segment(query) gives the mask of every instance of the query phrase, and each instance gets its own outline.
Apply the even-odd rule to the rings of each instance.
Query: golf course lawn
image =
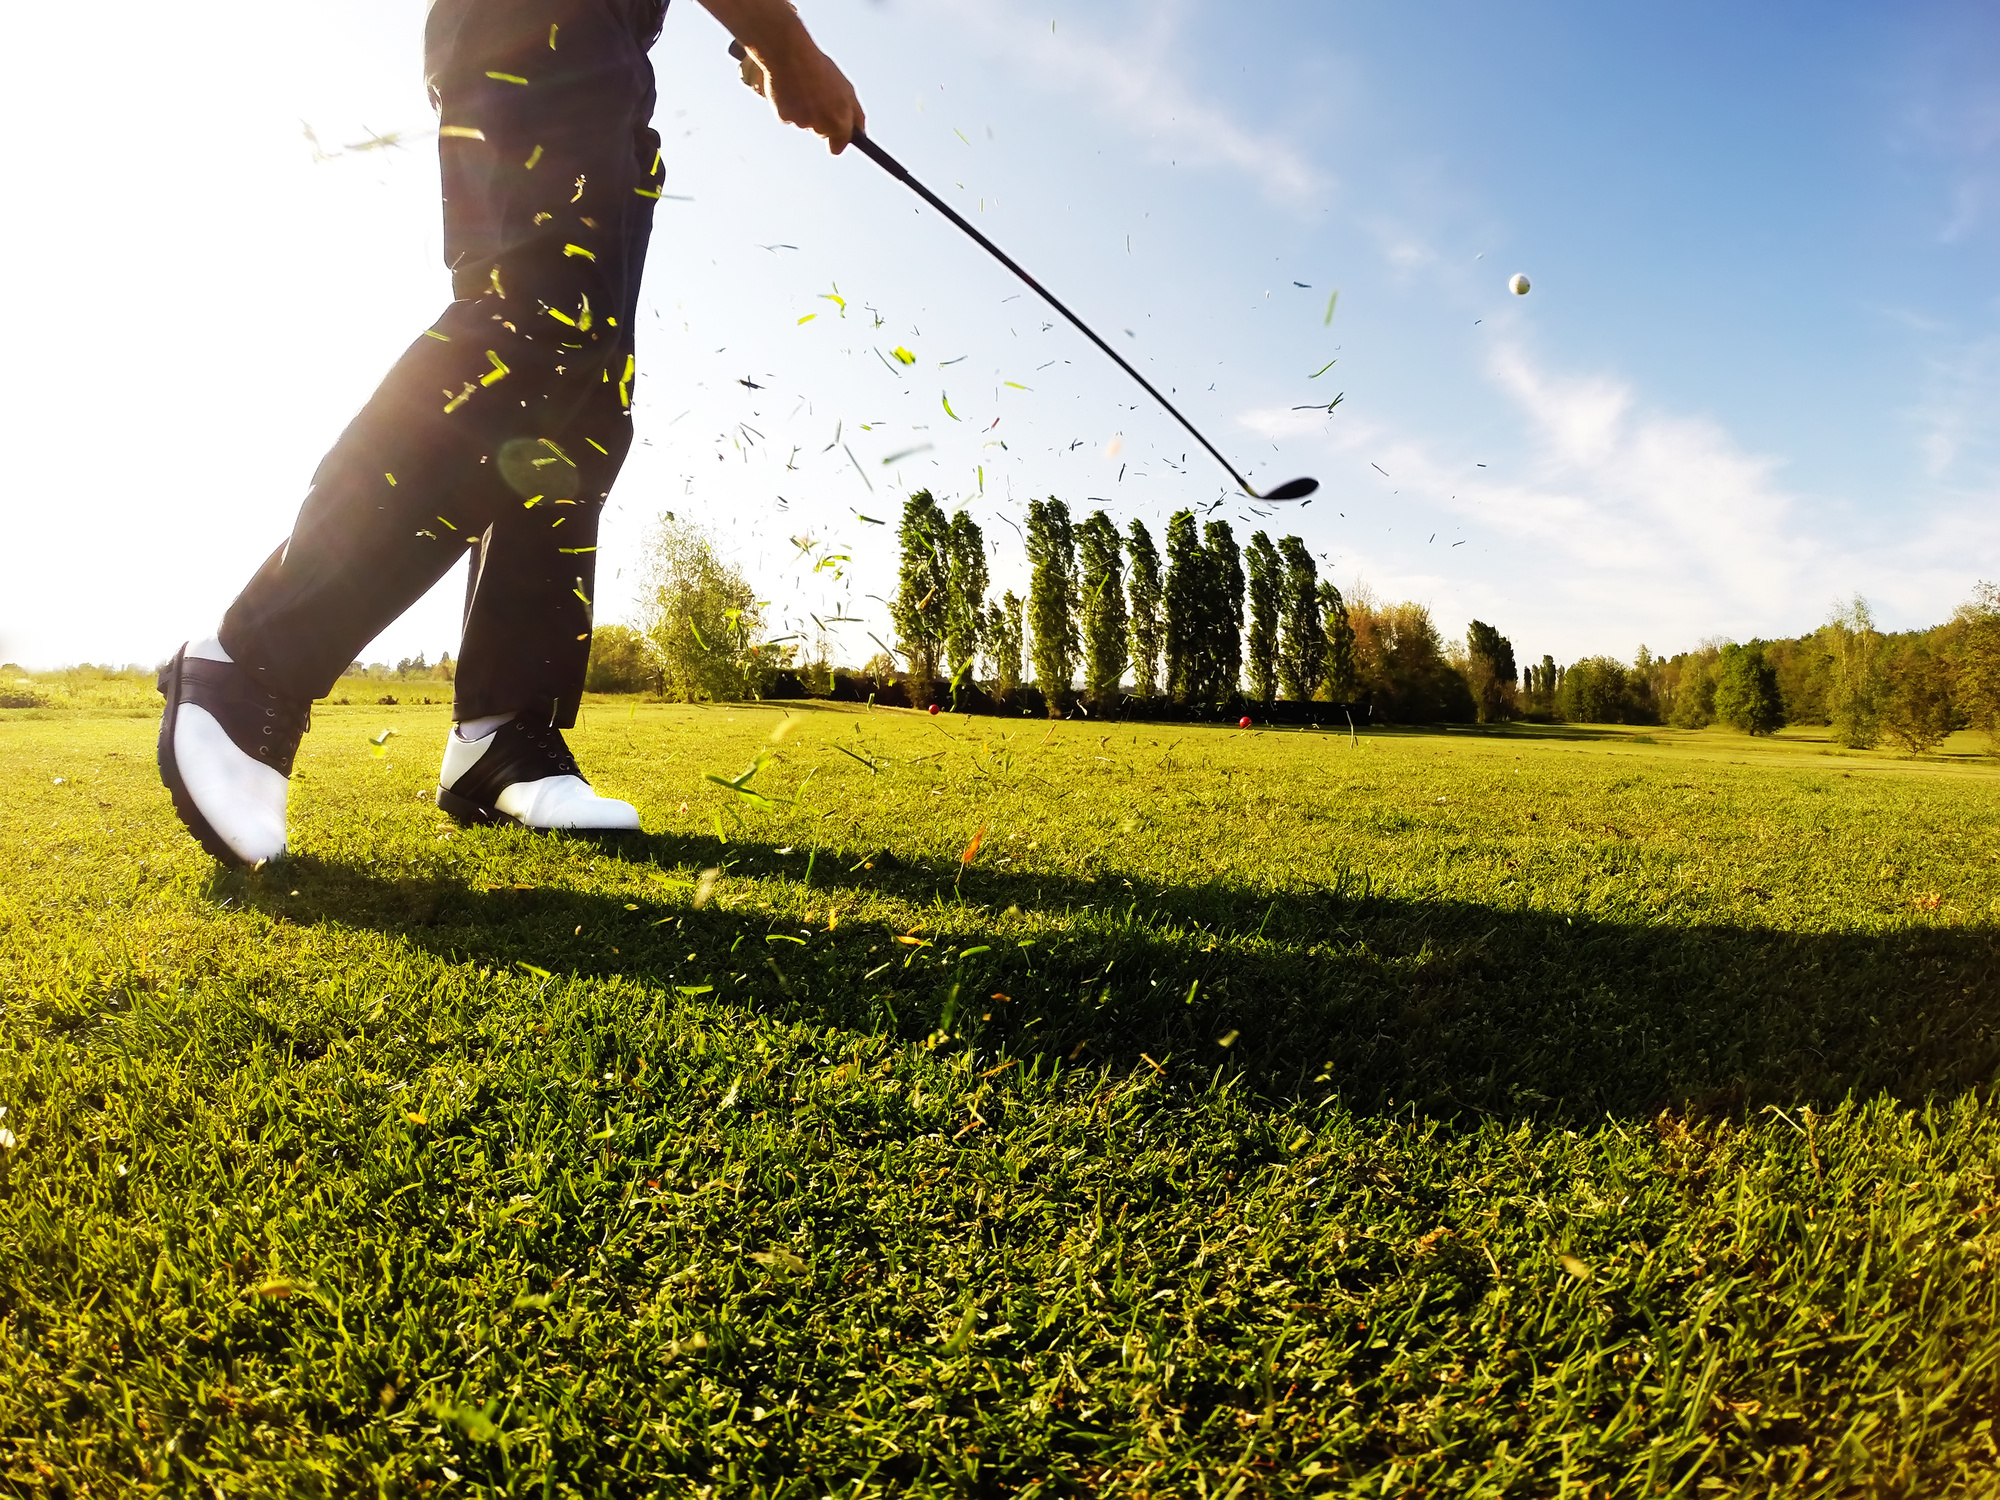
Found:
[[[604,841],[452,827],[432,803],[446,707],[321,707],[298,760],[291,859],[255,874],[219,870],[176,823],[154,767],[150,709],[0,712],[0,1129],[0,1486],[14,1494],[1051,1495],[1990,1496],[2000,1480],[2000,760],[1840,753],[1820,739],[1582,728],[1348,734],[963,718],[813,705],[664,706],[595,701],[571,741],[598,787],[638,803],[648,832]]]

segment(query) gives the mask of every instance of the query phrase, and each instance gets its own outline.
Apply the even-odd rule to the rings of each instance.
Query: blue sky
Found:
[[[1978,5],[1023,4],[1013,0],[807,0],[802,13],[860,87],[874,133],[1140,363],[1228,452],[1264,480],[1318,474],[1322,495],[1263,519],[1231,500],[1217,514],[1303,535],[1339,584],[1429,603],[1448,636],[1478,615],[1531,655],[1617,654],[1806,629],[1856,590],[1893,626],[1934,622],[2000,566],[2000,260],[2000,12]],[[315,461],[395,353],[441,306],[434,147],[420,81],[421,0],[215,0],[201,15],[122,0],[22,17],[16,55],[43,61],[1,106],[10,200],[42,209],[0,252],[19,307],[41,307],[55,333],[0,373],[30,486],[14,493],[0,597],[0,656],[38,666],[79,659],[154,660],[210,626],[244,576],[284,534]],[[668,176],[642,334],[639,445],[605,524],[599,618],[627,609],[645,526],[663,508],[707,522],[785,619],[845,609],[844,659],[868,656],[894,569],[894,507],[917,484],[973,509],[995,544],[995,587],[1025,582],[1015,523],[1034,494],[1158,524],[1175,508],[1222,499],[1221,475],[1104,360],[865,160],[828,158],[740,87],[707,14],[678,0],[657,53]],[[455,649],[455,577],[372,647],[373,658]],[[314,159],[302,123],[330,148],[400,129],[408,147]],[[838,582],[811,555],[850,555]]]

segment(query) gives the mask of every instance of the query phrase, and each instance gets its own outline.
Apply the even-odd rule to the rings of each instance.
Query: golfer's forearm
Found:
[[[768,62],[790,55],[802,47],[811,48],[814,44],[793,6],[786,0],[700,0],[701,4],[746,48]]]

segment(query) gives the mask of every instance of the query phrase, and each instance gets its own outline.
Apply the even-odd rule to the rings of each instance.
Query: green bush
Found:
[[[643,692],[656,687],[661,676],[654,665],[644,636],[632,628],[621,625],[598,626],[593,632],[585,686],[587,691],[603,693],[624,693]]]

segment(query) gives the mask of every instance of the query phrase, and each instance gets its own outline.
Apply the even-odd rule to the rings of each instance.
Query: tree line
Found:
[[[1136,517],[1122,529],[1101,509],[1078,521],[1057,497],[1029,503],[1024,534],[1030,571],[1026,594],[991,594],[986,536],[966,510],[948,515],[928,490],[914,491],[902,506],[896,591],[889,601],[894,638],[856,673],[834,665],[824,636],[810,655],[788,640],[767,640],[754,588],[695,524],[666,515],[653,533],[637,628],[603,626],[594,634],[589,685],[593,691],[652,690],[675,699],[815,695],[1040,712],[1205,717],[1335,705],[1385,723],[1534,721],[1728,726],[1756,735],[1790,724],[1830,725],[1843,746],[1891,744],[1922,754],[1956,728],[1984,729],[2000,743],[2000,590],[1983,583],[1948,622],[1926,631],[1883,633],[1860,597],[1838,607],[1818,630],[1789,640],[1707,641],[1694,650],[1659,658],[1642,645],[1635,660],[1517,661],[1514,644],[1493,625],[1473,619],[1462,638],[1447,641],[1422,603],[1381,601],[1360,585],[1346,594],[1323,577],[1302,538],[1255,531],[1241,547],[1228,523],[1181,510],[1171,515],[1159,543]]]
[[[1050,714],[1079,705],[1097,716],[1165,703],[1202,713],[1288,701],[1346,703],[1360,696],[1354,626],[1339,588],[1322,578],[1303,539],[1255,533],[1242,549],[1228,524],[1180,510],[1168,520],[1161,547],[1141,519],[1121,530],[1102,509],[1077,522],[1060,498],[1030,501],[1024,533],[1031,574],[1025,599],[1008,590],[989,601],[985,537],[964,510],[948,517],[929,491],[918,490],[905,501],[899,528],[900,561],[896,595],[890,603],[897,642],[870,666],[877,677],[901,675],[920,706],[941,697],[961,701],[974,689],[1005,704],[1030,685]]]
[[[1643,645],[1631,665],[1600,655],[1560,669],[1546,656],[1521,700],[1525,712],[1575,722],[1662,724],[1691,729],[1718,722],[1751,734],[1769,734],[1788,724],[1831,727],[1836,742],[1851,749],[1890,745],[1915,754],[1927,753],[1958,729],[1980,730],[2000,750],[2000,587],[1982,582],[1945,623],[1919,631],[1883,632],[1861,596],[1835,607],[1819,629],[1798,637],[1738,643],[1716,639],[1670,657],[1654,657]]]

